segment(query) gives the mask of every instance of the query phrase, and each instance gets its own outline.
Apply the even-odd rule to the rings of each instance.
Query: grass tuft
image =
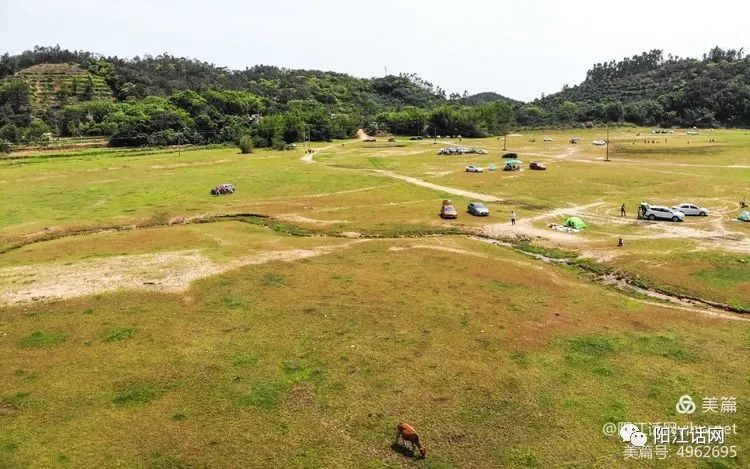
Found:
[[[133,336],[135,332],[134,328],[130,327],[113,327],[104,332],[101,336],[101,340],[105,342],[114,342],[123,341],[129,339]]]
[[[19,345],[23,348],[38,348],[51,346],[60,344],[66,341],[67,336],[59,332],[49,332],[37,331],[25,337],[24,337],[19,341]]]
[[[142,404],[150,402],[158,396],[159,392],[158,388],[148,383],[130,383],[119,388],[113,401],[114,403],[122,405],[127,404]]]

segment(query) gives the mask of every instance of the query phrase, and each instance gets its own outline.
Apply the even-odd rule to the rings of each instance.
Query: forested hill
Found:
[[[100,56],[89,52],[70,51],[56,47],[38,47],[15,56],[6,55],[0,56],[0,79],[7,78],[27,68],[41,64],[74,64],[105,81],[118,101],[140,100],[150,96],[168,97],[179,91],[202,91],[213,89],[243,90],[262,98],[270,111],[281,108],[290,101],[312,99],[328,105],[342,106],[338,110],[355,109],[365,114],[372,114],[392,106],[431,106],[446,99],[445,92],[414,75],[391,76],[374,79],[363,79],[340,73],[309,70],[284,69],[272,66],[260,65],[237,71],[192,59],[171,56],[167,54],[126,59]]]
[[[475,137],[501,134],[513,127],[562,125],[577,126],[627,122],[642,125],[683,126],[750,126],[750,59],[740,50],[714,48],[699,59],[666,56],[658,49],[628,58],[595,65],[582,83],[526,104],[491,92],[469,95],[451,94],[413,74],[364,79],[341,73],[290,69],[259,65],[237,71],[196,60],[165,55],[126,59],[52,47],[37,47],[16,56],[0,55],[0,152],[18,144],[41,143],[56,136],[107,136],[112,146],[171,145],[179,142],[200,144],[236,141],[248,135],[256,146],[281,147],[303,139],[320,140],[351,137],[358,128],[410,135],[441,134]]]
[[[750,58],[746,57],[743,50],[723,50],[716,47],[699,59],[665,56],[661,50],[654,50],[619,61],[597,64],[588,72],[585,81],[574,87],[564,87],[562,91],[542,98],[530,104],[542,110],[541,120],[560,122],[577,122],[628,121],[636,124],[674,126],[750,126]]]
[[[279,146],[306,138],[317,140],[350,137],[360,127],[419,135],[426,133],[458,134],[478,136],[501,132],[512,123],[511,100],[494,94],[471,106],[462,101],[469,95],[450,94],[412,73],[365,79],[341,73],[290,69],[261,65],[239,70],[232,70],[201,61],[171,56],[167,54],[126,59],[63,49],[56,47],[36,47],[15,56],[0,55],[0,142],[18,144],[38,141],[44,136],[109,136],[112,145],[164,145],[178,142],[209,143],[237,140],[241,135],[251,135],[257,146]]]

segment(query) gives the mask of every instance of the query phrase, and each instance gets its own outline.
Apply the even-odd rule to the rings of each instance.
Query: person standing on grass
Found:
[[[621,206],[620,211],[621,213],[621,217],[625,217],[626,215],[626,210],[624,202]]]
[[[514,225],[516,224],[516,215],[515,211],[511,211],[511,224]]]

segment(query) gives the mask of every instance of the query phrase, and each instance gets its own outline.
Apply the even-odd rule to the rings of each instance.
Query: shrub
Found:
[[[242,154],[247,154],[252,153],[253,149],[253,142],[251,137],[247,135],[243,135],[245,136],[240,137],[238,144]]]
[[[2,139],[0,139],[0,153],[10,153],[12,145],[9,141]]]

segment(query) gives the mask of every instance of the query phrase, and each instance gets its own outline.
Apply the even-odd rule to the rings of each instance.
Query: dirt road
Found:
[[[415,185],[440,191],[451,194],[488,202],[503,202],[504,200],[495,196],[446,186],[444,186],[432,183],[416,178],[385,170],[369,170],[372,172],[392,178],[401,180]]]

